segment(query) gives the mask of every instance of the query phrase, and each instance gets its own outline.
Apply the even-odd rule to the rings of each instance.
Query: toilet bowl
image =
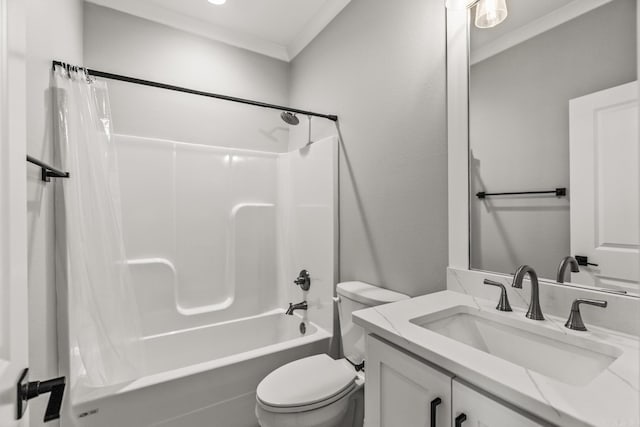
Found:
[[[348,282],[338,284],[337,289],[341,332],[345,357],[341,359],[336,360],[325,354],[310,356],[287,364],[273,371],[262,380],[256,391],[256,415],[261,427],[362,427],[364,408],[364,389],[365,375],[362,369],[364,365],[364,331],[350,320],[353,311],[409,298],[405,295],[361,282]]]
[[[267,376],[259,385],[256,393],[257,397],[256,414],[262,427],[332,427],[339,426],[349,410],[353,400],[361,394],[363,379],[345,359],[335,360],[324,353],[294,361],[277,369]]]

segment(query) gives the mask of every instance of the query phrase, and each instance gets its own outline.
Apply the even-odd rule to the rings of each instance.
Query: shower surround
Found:
[[[61,342],[63,370],[70,373],[70,385],[63,425],[102,426],[154,425],[175,426],[201,425],[203,419],[235,420],[237,426],[254,426],[253,405],[256,384],[271,370],[294,359],[329,350],[333,315],[333,292],[337,270],[337,138],[331,137],[290,153],[270,153],[121,135],[114,135],[119,164],[125,246],[140,314],[145,365],[135,381],[95,388],[85,383],[81,358],[71,344],[75,340],[68,334]],[[300,317],[283,315],[289,302],[309,301],[309,310]],[[302,268],[311,271],[311,289],[305,293],[292,282]],[[300,322],[306,322],[306,334],[300,333]]]

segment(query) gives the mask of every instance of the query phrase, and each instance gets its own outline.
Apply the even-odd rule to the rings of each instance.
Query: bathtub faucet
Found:
[[[289,303],[289,307],[286,312],[287,315],[293,315],[294,311],[297,310],[306,310],[308,309],[308,305],[306,301],[303,301],[303,302],[295,304]]]

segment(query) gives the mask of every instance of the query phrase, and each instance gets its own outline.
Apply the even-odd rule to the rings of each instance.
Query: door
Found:
[[[453,422],[452,426],[457,427],[541,427],[545,424],[539,423],[528,417],[504,405],[469,387],[454,379],[452,383],[452,392]]]
[[[451,377],[402,351],[368,335],[365,340],[367,348],[365,406],[365,427],[449,427],[451,423],[450,411],[451,393]]]
[[[27,302],[26,195],[26,175],[25,146],[26,136],[25,113],[25,16],[23,0],[0,0],[0,425],[4,427],[27,426],[27,419],[16,421],[16,385],[23,369],[27,367]]]
[[[570,160],[571,210],[570,214],[572,255],[587,256],[589,262],[598,266],[581,266],[581,273],[573,273],[571,282],[638,292],[639,266],[638,262],[640,233],[639,224],[640,213],[639,208],[640,190],[638,172],[639,165],[638,140],[638,86],[636,82],[626,84],[570,100]]]

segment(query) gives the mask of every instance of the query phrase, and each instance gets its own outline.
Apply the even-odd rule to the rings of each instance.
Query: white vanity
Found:
[[[491,300],[449,290],[354,313],[354,321],[367,331],[367,364],[366,427],[391,426],[475,426],[506,427],[555,425],[560,426],[640,426],[640,372],[639,341],[632,335],[589,325],[586,332],[572,331],[564,327],[566,318],[545,314],[546,321],[536,321],[525,318],[526,308],[514,307],[512,312],[500,312],[495,309],[497,299]]]

